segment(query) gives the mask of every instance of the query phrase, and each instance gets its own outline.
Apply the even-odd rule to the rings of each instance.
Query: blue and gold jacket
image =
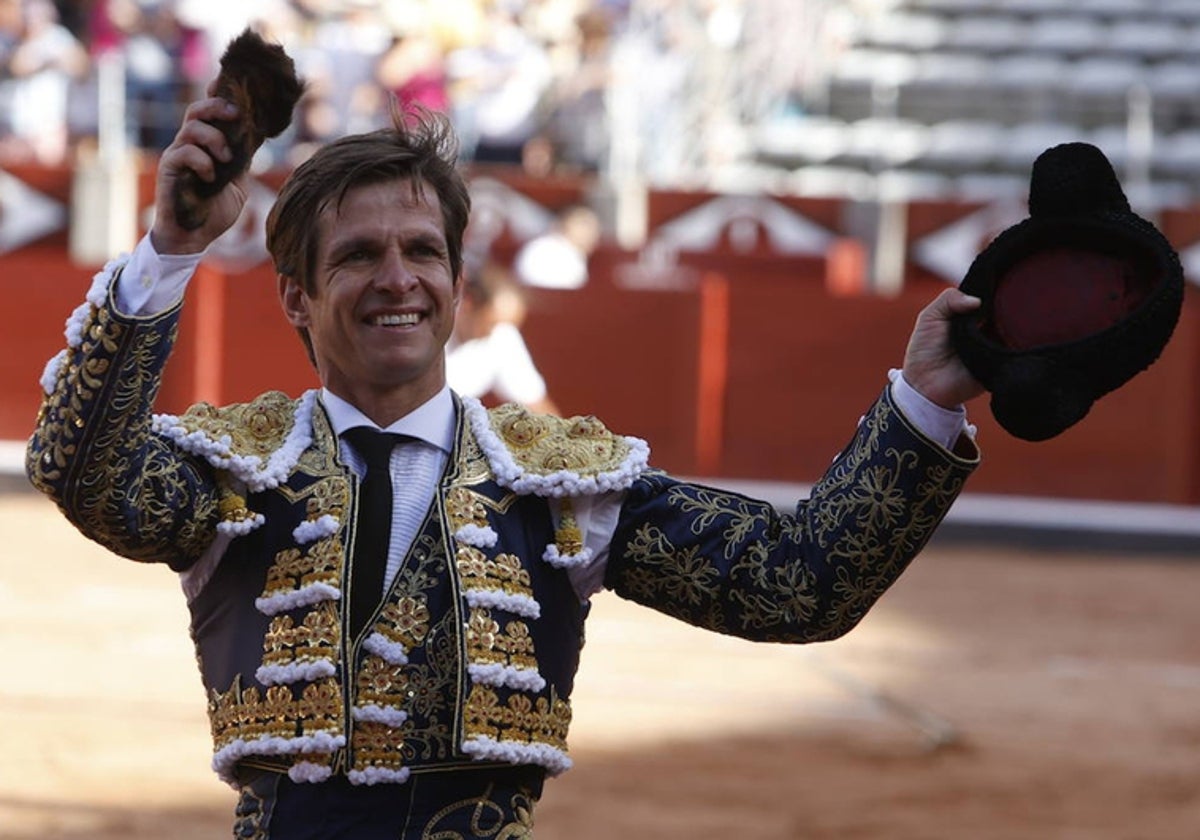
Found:
[[[151,414],[178,323],[179,307],[149,319],[123,316],[110,302],[116,262],[98,274],[85,302],[67,322],[68,347],[49,362],[42,383],[46,395],[27,454],[27,474],[85,535],[126,558],[165,563],[182,574],[214,738],[214,770],[233,784],[240,764],[284,770],[296,781],[318,781],[343,773],[354,783],[404,782],[411,774],[483,762],[538,765],[555,774],[568,768],[569,699],[579,658],[586,612],[568,577],[569,568],[590,559],[571,514],[571,499],[616,490],[625,494],[605,570],[604,585],[618,594],[707,629],[757,640],[804,642],[835,638],[851,629],[922,548],[978,462],[973,443],[956,455],[925,439],[895,407],[887,389],[861,420],[854,438],[790,516],[754,499],[683,481],[648,468],[645,442],[613,434],[594,418],[557,419],[456,399],[456,442],[432,505],[386,597],[362,633],[349,637],[345,596],[354,585],[350,568],[359,481],[343,462],[317,391],[293,399],[274,391],[243,405],[197,405],[179,417]]]

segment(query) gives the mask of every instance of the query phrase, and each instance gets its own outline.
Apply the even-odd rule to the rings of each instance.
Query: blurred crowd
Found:
[[[274,0],[0,0],[0,161],[35,161],[50,165],[65,162],[80,144],[95,144],[102,123],[122,101],[104,97],[114,84],[124,92],[122,142],[153,153],[169,145],[185,104],[195,98],[214,75],[223,46],[248,25],[288,48],[308,86],[291,130],[265,147],[256,167],[293,166],[314,146],[346,133],[369,129],[389,119],[392,106],[419,105],[451,114],[463,140],[463,159],[521,165],[533,173],[635,171],[657,180],[671,180],[737,153],[739,128],[803,83],[805,47],[832,0]]]

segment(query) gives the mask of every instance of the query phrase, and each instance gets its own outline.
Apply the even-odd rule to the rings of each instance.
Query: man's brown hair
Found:
[[[278,274],[294,278],[310,297],[316,294],[314,275],[318,241],[317,219],[327,208],[337,209],[347,192],[358,186],[401,179],[411,179],[415,191],[421,190],[423,181],[434,189],[439,199],[452,277],[458,278],[462,265],[462,242],[470,211],[470,198],[466,183],[457,169],[458,139],[446,115],[421,110],[393,113],[393,127],[344,137],[325,145],[292,172],[280,192],[266,222],[267,246]]]

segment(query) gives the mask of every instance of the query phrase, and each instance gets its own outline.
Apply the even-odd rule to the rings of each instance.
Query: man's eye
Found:
[[[440,258],[443,254],[443,249],[434,243],[414,243],[410,249],[410,252],[413,256],[425,258]]]

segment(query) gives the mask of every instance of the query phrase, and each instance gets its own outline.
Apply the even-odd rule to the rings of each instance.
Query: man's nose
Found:
[[[374,279],[373,285],[381,290],[396,292],[404,292],[416,287],[418,280],[414,268],[399,249],[390,248],[384,254],[377,268]]]

